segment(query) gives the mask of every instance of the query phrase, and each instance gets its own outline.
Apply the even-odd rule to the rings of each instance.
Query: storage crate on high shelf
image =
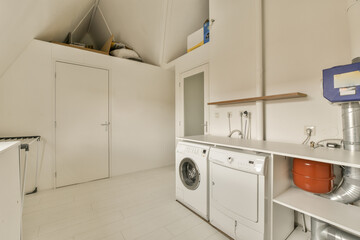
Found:
[[[210,25],[209,20],[206,20],[202,28],[191,34],[187,37],[187,52],[190,52],[199,47],[209,42],[210,40],[210,31],[209,27]]]

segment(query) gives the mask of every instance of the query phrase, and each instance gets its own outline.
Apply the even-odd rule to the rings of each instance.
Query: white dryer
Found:
[[[261,154],[257,154],[248,152],[218,148],[211,148],[209,156],[210,168],[210,223],[234,239],[239,240],[262,240],[267,239],[268,233],[266,233],[265,224],[268,209],[266,206],[266,181],[265,183],[267,155]]]
[[[196,144],[185,142],[179,142],[177,146],[176,153],[176,199],[193,211],[208,221],[208,214],[209,210],[208,203],[208,156],[210,147],[205,145]]]

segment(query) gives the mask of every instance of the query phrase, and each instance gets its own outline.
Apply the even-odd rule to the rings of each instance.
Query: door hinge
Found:
[[[179,87],[181,87],[181,82],[179,82]]]
[[[55,71],[55,80],[57,76],[56,72]]]
[[[57,173],[56,171],[54,175],[55,177],[56,179],[57,177]]]
[[[54,123],[55,129],[57,126],[57,122],[55,120]]]

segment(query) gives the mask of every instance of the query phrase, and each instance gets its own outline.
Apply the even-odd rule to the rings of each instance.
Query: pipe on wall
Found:
[[[338,229],[326,223],[312,217],[311,222],[311,227],[312,231],[311,240],[359,240],[359,237],[357,237],[346,232]]]
[[[360,104],[357,102],[348,102],[350,103],[345,103],[341,104],[342,110],[343,137],[344,148],[345,150],[356,151],[360,151]]]
[[[263,0],[256,0],[256,77],[256,95],[259,97],[264,95],[264,72],[263,45],[264,40],[263,37]],[[265,120],[264,111],[264,102],[261,100],[256,102],[257,122],[257,129],[256,140],[264,140],[264,124]]]
[[[348,103],[342,103],[342,109],[343,141],[345,150],[356,151],[360,151],[360,104],[357,102],[350,102]],[[358,168],[344,167],[343,174],[343,178],[338,188],[328,195],[321,195],[329,199],[346,204],[350,204],[360,200],[360,169]],[[330,225],[312,217],[311,222],[312,231],[311,232],[311,240],[355,240],[360,238]]]
[[[360,151],[360,104],[357,102],[351,102],[347,103],[342,103],[342,113],[343,135],[343,142],[345,150],[356,151]],[[341,183],[338,188],[328,195],[323,196],[331,200],[347,204],[356,202],[356,201],[360,200],[360,169],[358,168],[344,167],[343,174],[343,178]]]
[[[358,168],[345,167],[343,171],[343,179],[341,184],[340,185],[336,190],[331,193],[327,195],[325,195],[325,197],[331,200],[347,204],[356,202],[356,201],[360,200],[360,169]]]

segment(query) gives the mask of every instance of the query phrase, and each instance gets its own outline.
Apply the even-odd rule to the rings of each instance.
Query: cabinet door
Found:
[[[108,83],[109,79],[107,70],[88,67],[66,63],[56,62],[56,169],[57,175],[56,182],[56,186],[60,187],[109,177],[109,122]]]
[[[253,97],[256,93],[255,74],[255,0],[210,0],[210,18],[216,21],[212,24],[211,31],[210,70],[210,101],[215,101],[242,98]]]
[[[19,161],[19,147],[12,147],[11,149],[7,150],[3,153],[0,153],[0,186],[2,190],[2,195],[0,198],[0,239],[13,240],[20,240],[21,224],[21,194],[20,190]]]

